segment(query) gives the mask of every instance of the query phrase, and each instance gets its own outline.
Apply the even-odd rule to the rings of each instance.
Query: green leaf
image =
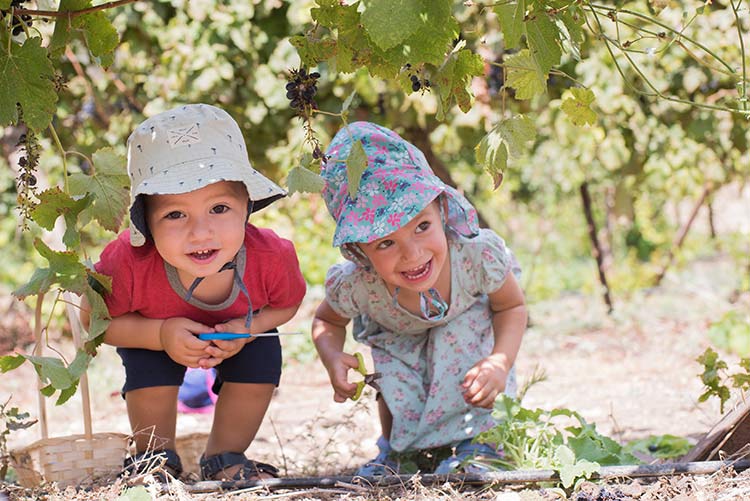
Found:
[[[46,49],[41,46],[42,40],[38,37],[27,38],[22,46],[15,43],[8,43],[9,30],[3,28],[0,32],[0,44],[3,48],[0,52],[0,126],[17,123],[19,118],[17,105],[19,102],[23,110],[23,120],[34,132],[39,132],[49,126],[56,110],[57,94],[52,80],[54,71]]]
[[[546,86],[547,75],[541,71],[535,60],[532,58],[528,49],[524,49],[518,53],[506,58],[504,62],[504,66],[506,78],[506,85],[514,89],[516,98],[521,100],[528,99],[545,92]]]
[[[10,5],[12,0],[0,0],[0,9],[5,10],[9,10]]]
[[[342,105],[341,112],[343,114],[347,113],[352,102],[357,92],[355,89],[354,91],[350,93],[348,97],[345,100]]]
[[[503,3],[494,7],[493,9],[498,18],[504,38],[505,49],[512,49],[517,48],[520,44],[521,38],[524,32],[524,20],[526,13],[526,9],[525,0],[520,0],[516,2]]]
[[[466,49],[453,52],[434,79],[433,86],[438,93],[444,111],[450,109],[454,101],[464,113],[468,112],[472,108],[473,97],[471,90],[472,77],[484,75],[484,63],[480,56]]]
[[[34,366],[42,382],[46,383],[49,382],[56,390],[62,390],[68,388],[74,384],[74,380],[61,359],[52,357],[27,356],[26,357]]]
[[[0,372],[4,373],[17,368],[25,362],[25,357],[21,355],[12,356],[12,355],[0,356]]]
[[[77,195],[93,194],[92,215],[105,229],[116,232],[120,229],[129,204],[129,181],[126,171],[126,158],[118,154],[111,148],[103,148],[96,151],[92,157],[93,167],[91,176],[79,172],[69,177],[69,186],[72,194]]]
[[[76,379],[68,388],[61,390],[57,400],[56,399],[55,405],[61,405],[65,403],[76,393],[78,386],[79,380]]]
[[[65,16],[58,17],[50,44],[50,53],[59,58],[76,33],[81,33],[90,52],[95,58],[99,58],[102,66],[107,67],[113,62],[113,52],[119,43],[119,37],[117,31],[107,17],[105,12],[99,11],[74,17],[70,19]],[[61,0],[58,12],[76,12],[92,6],[91,0]]]
[[[531,55],[540,71],[546,77],[550,70],[555,66],[559,64],[562,54],[560,46],[560,33],[558,28],[545,12],[537,12],[536,16],[526,21],[526,31],[527,43]]]
[[[357,193],[362,174],[367,169],[367,157],[362,144],[359,140],[353,144],[349,155],[346,161],[347,167],[348,189],[349,194],[352,199],[356,198]]]
[[[152,497],[148,490],[142,484],[137,486],[128,488],[121,493],[115,501],[152,501]]]
[[[85,295],[91,307],[91,311],[89,311],[89,325],[87,331],[87,336],[84,341],[94,340],[104,333],[109,325],[111,320],[108,309],[101,295],[90,286],[85,289]]]
[[[287,187],[290,194],[295,192],[306,193],[320,193],[325,185],[324,179],[319,175],[302,166],[297,166],[290,171],[287,180]]]
[[[577,478],[590,478],[592,474],[598,472],[601,466],[596,463],[585,460],[575,461],[575,455],[571,449],[564,445],[559,445],[555,451],[555,458],[558,463],[558,470],[563,487],[568,488],[572,486]]]
[[[595,99],[595,95],[590,89],[582,88],[571,88],[567,93],[560,108],[565,112],[568,119],[576,126],[592,125],[596,124],[597,114],[590,108]]]
[[[413,0],[364,0],[365,9],[361,16],[362,25],[375,44],[382,50],[387,50],[401,43],[415,31],[420,23],[421,3]]]
[[[422,63],[426,63],[438,66],[445,60],[447,53],[451,50],[453,40],[458,36],[459,28],[458,23],[452,13],[452,2],[448,0],[420,0],[422,5],[418,27],[400,46],[395,47],[388,51],[388,57],[396,63],[396,72],[406,63],[409,62],[414,65]]]
[[[88,354],[84,351],[79,349],[76,354],[75,358],[68,367],[68,370],[71,376],[75,379],[79,379],[86,371],[92,359],[91,355]]]
[[[320,63],[329,59],[335,55],[336,51],[336,42],[328,38],[318,40],[299,35],[291,37],[289,41],[297,50],[303,65],[310,67],[316,66]]]
[[[330,28],[335,28],[340,17],[340,8],[345,7],[340,5],[339,0],[315,0],[319,7],[312,8],[310,11],[311,16],[313,20],[323,26]]]
[[[58,187],[54,187],[44,191],[39,196],[40,203],[32,210],[31,216],[39,225],[48,230],[52,230],[58,217],[63,216],[66,225],[66,229],[63,237],[63,241],[68,248],[77,247],[80,242],[80,234],[77,227],[78,214],[91,204],[93,196],[89,194],[76,200],[65,193]]]
[[[475,156],[477,161],[490,175],[493,179],[495,190],[499,187],[503,178],[503,172],[507,167],[509,157],[516,158],[522,156],[525,150],[525,143],[533,141],[536,135],[536,131],[533,123],[529,118],[522,115],[518,115],[512,118],[501,121],[485,136],[475,148]]]
[[[55,281],[55,274],[50,268],[40,268],[35,270],[32,276],[27,283],[20,286],[12,293],[19,299],[23,299],[31,295],[37,295],[49,291],[52,285]]]
[[[34,242],[35,247],[41,256],[48,260],[50,267],[36,270],[29,282],[15,290],[13,294],[20,299],[49,290],[52,284],[58,284],[63,289],[82,295],[88,286],[86,266],[79,262],[78,254],[72,251],[52,251],[42,240],[37,238]]]

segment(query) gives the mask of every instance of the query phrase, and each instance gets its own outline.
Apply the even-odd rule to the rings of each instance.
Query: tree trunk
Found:
[[[610,290],[607,281],[603,261],[603,254],[599,239],[591,205],[591,200],[587,182],[583,182],[580,187],[580,191],[584,212],[588,227],[588,231],[592,246],[592,252],[596,261],[600,281],[604,289],[603,298],[610,314],[613,312],[613,306],[610,295]]]

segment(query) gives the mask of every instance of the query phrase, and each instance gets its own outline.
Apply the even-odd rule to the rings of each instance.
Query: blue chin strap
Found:
[[[436,288],[430,288],[427,293],[419,292],[420,306],[421,314],[426,320],[435,321],[442,320],[445,316],[448,309],[448,305],[443,299]],[[396,287],[394,292],[393,301],[394,306],[398,305],[398,299],[397,299],[400,288]]]
[[[227,270],[233,270],[233,279],[242,292],[247,298],[249,306],[245,319],[245,327],[249,328],[252,322],[253,312],[252,302],[248,291],[237,269],[236,262],[235,264],[234,260],[223,265],[219,272]],[[185,296],[185,301],[189,301],[194,291],[205,277],[198,277],[192,283]]]

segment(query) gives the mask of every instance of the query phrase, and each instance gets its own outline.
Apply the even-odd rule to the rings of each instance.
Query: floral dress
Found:
[[[373,272],[352,262],[337,264],[329,270],[326,282],[327,301],[339,315],[355,319],[354,336],[356,340],[371,347],[375,370],[384,374],[380,382],[382,396],[393,416],[393,423],[390,439],[391,446],[395,451],[418,450],[453,444],[472,437],[498,424],[491,415],[491,410],[470,406],[462,399],[461,384],[465,375],[477,362],[491,353],[494,343],[488,294],[500,289],[509,271],[519,276],[520,270],[514,257],[501,238],[490,230],[482,229],[476,238],[466,238],[448,231],[452,286],[449,310],[443,319],[435,321],[427,320],[406,310],[394,302],[382,279]],[[516,391],[515,371],[511,369],[506,385],[505,394],[514,395]]]

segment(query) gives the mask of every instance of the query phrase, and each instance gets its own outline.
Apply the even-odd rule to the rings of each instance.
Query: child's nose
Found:
[[[197,240],[204,239],[212,236],[213,232],[213,228],[208,218],[200,217],[193,217],[191,222],[190,231],[190,235],[192,239]]]
[[[422,249],[420,245],[414,242],[405,242],[402,246],[402,256],[405,261],[412,261],[420,257],[422,252]]]

